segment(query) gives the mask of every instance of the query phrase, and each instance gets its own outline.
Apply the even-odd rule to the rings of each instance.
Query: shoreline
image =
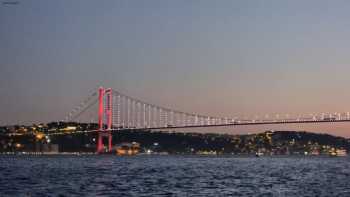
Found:
[[[333,155],[325,154],[315,155],[293,154],[288,154],[268,155],[264,155],[258,156],[255,154],[184,154],[158,154],[156,153],[148,154],[126,155],[121,156],[111,153],[105,153],[101,154],[94,152],[0,152],[0,156],[93,156],[97,155],[102,156],[109,155],[119,157],[130,157],[151,156],[187,156],[208,157],[235,157],[239,158],[241,157],[268,158],[289,157],[317,158],[317,157],[321,158],[328,157],[326,158],[335,157],[341,157],[345,158],[349,156],[347,155]]]

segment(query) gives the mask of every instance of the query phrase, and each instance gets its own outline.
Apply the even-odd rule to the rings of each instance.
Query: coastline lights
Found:
[[[44,134],[42,133],[37,133],[36,135],[36,139],[39,140],[41,140],[44,136]]]

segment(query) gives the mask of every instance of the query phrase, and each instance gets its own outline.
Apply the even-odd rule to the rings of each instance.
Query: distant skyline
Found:
[[[206,0],[196,1],[181,0],[175,1],[160,0],[140,1],[65,1],[21,0],[14,4],[0,4],[0,125],[15,124],[27,124],[60,120],[93,89],[99,86],[111,87],[131,96],[156,104],[184,111],[223,117],[246,117],[263,116],[267,114],[303,114],[329,112],[350,112],[350,76],[350,38],[350,1],[291,1],[231,1],[227,0],[215,1]],[[350,137],[350,123],[335,124],[233,128],[232,130],[245,132],[260,131],[264,129],[294,129],[320,132],[329,131],[333,134]]]

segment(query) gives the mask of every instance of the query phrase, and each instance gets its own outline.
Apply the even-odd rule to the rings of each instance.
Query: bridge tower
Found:
[[[108,88],[109,89],[103,89],[105,88],[101,87],[99,89],[99,102],[98,121],[99,127],[97,145],[97,153],[101,153],[104,152],[104,145],[103,140],[104,138],[108,138],[107,152],[111,152],[112,150],[112,136],[111,132],[112,128],[113,102],[112,89]],[[106,126],[104,123],[105,119],[107,122]]]

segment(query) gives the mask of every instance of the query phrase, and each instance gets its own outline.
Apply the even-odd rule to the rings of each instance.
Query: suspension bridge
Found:
[[[65,122],[73,121],[81,116],[88,110],[94,106],[98,105],[98,121],[99,129],[95,131],[98,132],[97,148],[97,152],[103,152],[104,148],[103,139],[108,138],[108,151],[112,151],[112,136],[111,132],[116,131],[130,129],[165,129],[188,128],[213,127],[251,125],[284,124],[326,123],[329,122],[350,122],[350,112],[338,113],[327,113],[299,115],[295,117],[289,116],[288,114],[284,116],[276,115],[272,118],[267,114],[263,118],[247,119],[208,116],[201,114],[185,112],[156,105],[129,96],[110,88],[105,88],[101,87],[95,91],[76,107],[65,117]]]

